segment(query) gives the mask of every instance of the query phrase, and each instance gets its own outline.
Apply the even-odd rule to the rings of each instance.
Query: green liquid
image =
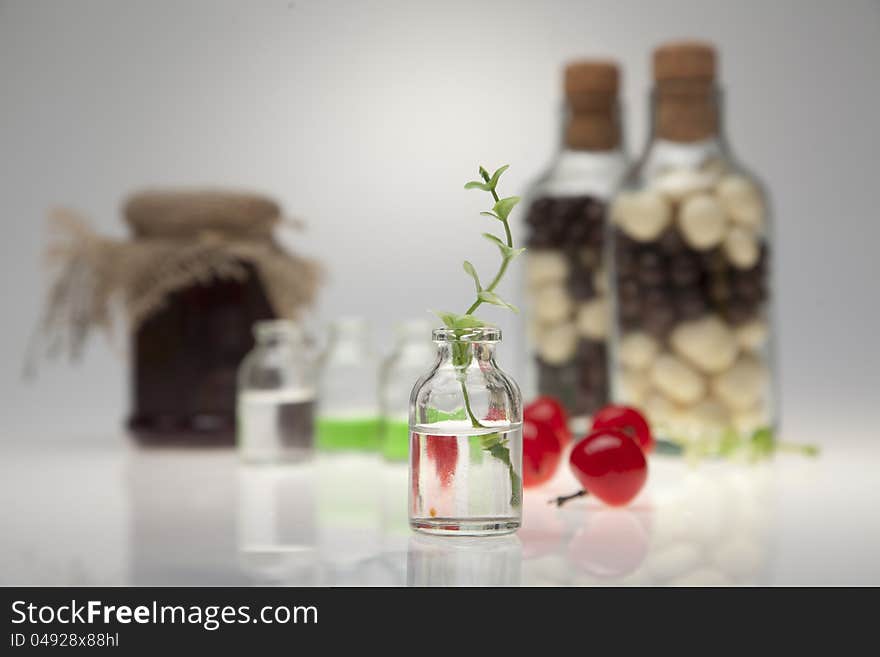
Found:
[[[409,456],[409,449],[410,435],[408,422],[399,420],[389,419],[383,423],[382,452],[386,459],[392,461],[406,461]]]
[[[319,449],[331,451],[346,450],[375,451],[379,447],[380,422],[379,418],[349,418],[319,417],[316,422],[316,442]]]

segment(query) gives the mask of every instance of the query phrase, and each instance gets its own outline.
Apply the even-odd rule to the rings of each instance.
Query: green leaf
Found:
[[[733,428],[729,426],[723,433],[720,440],[718,448],[718,455],[725,457],[731,457],[742,445],[741,435]]]
[[[466,273],[473,278],[478,294],[482,289],[482,287],[478,275],[474,266],[468,261],[463,261],[463,267]]]
[[[454,328],[465,329],[474,328],[478,328],[486,326],[486,323],[474,316],[465,314],[466,315],[459,315]]]
[[[447,328],[454,328],[456,320],[459,316],[455,313],[443,311],[431,311],[438,316]]]
[[[772,454],[775,448],[775,436],[773,431],[770,427],[766,427],[757,430],[752,434],[751,439],[752,448],[756,456],[763,457]]]
[[[516,196],[501,199],[494,205],[493,210],[502,220],[506,220],[513,209],[520,201],[520,197]]]
[[[500,247],[505,258],[512,260],[526,251],[526,247],[518,248],[514,248],[508,247],[506,244]]]
[[[502,219],[495,213],[491,211],[481,211],[479,214],[483,216],[487,216],[500,220]]]
[[[484,191],[494,191],[501,176],[509,167],[509,165],[504,165],[498,169],[490,176],[486,170],[486,169],[481,166],[479,168],[479,175],[483,178],[483,182],[477,181],[472,181],[465,184],[465,189],[480,189]]]
[[[495,235],[490,233],[483,233],[484,237],[495,244],[500,247],[507,247],[506,243],[499,238]]]
[[[519,313],[519,309],[515,306],[507,302],[494,292],[487,290],[481,290],[478,294],[478,298],[483,302],[509,309],[516,313]]]
[[[509,167],[509,165],[504,165],[498,169],[493,173],[489,182],[493,189],[497,186],[498,181],[500,177]]]
[[[527,250],[524,248],[513,248],[509,246],[502,240],[496,236],[490,233],[483,233],[483,236],[498,247],[502,253],[502,255],[505,259],[512,260]]]
[[[487,325],[485,322],[471,315],[461,315],[456,313],[444,311],[432,311],[441,319],[446,327],[452,329],[458,329],[479,328]]]
[[[480,189],[484,191],[492,191],[492,187],[487,183],[479,181],[468,181],[464,186],[465,189]]]

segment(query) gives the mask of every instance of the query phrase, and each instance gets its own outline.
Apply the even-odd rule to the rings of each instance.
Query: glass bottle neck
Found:
[[[556,196],[575,196],[584,194],[593,195],[602,198],[607,198],[612,194],[628,165],[628,161],[621,148],[609,151],[596,151],[574,150],[563,148],[556,157],[550,167],[536,184],[532,194]]]
[[[640,161],[641,174],[651,178],[669,168],[695,169],[701,168],[714,160],[727,160],[731,159],[722,128],[720,92],[714,85],[700,84],[674,84],[682,81],[671,81],[656,85],[652,93],[652,119],[651,132],[646,149]]]
[[[267,348],[292,347],[298,347],[303,345],[304,339],[303,333],[297,325],[287,320],[268,320],[257,322],[254,327],[254,335],[257,343],[260,347]]]
[[[482,367],[486,366],[495,367],[495,350],[496,344],[492,342],[469,342],[463,341],[457,342],[452,341],[448,342],[439,342],[437,348],[438,365],[459,367],[472,365],[475,361]]]

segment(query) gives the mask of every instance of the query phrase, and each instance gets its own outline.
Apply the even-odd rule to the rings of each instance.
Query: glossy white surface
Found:
[[[4,447],[0,464],[0,584],[177,585],[449,585],[880,584],[877,450],[873,448],[827,449],[818,460],[789,456],[758,466],[706,462],[694,470],[677,460],[653,458],[648,488],[628,509],[610,509],[590,500],[577,500],[561,511],[545,503],[553,493],[570,490],[574,482],[565,471],[548,487],[526,493],[523,529],[514,537],[484,539],[424,537],[410,533],[405,519],[407,469],[364,456],[323,456],[307,466],[241,466],[232,450],[140,450],[120,439],[117,448],[43,442],[38,448]]]

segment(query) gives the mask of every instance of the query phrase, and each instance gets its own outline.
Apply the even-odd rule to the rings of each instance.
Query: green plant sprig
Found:
[[[480,166],[479,171],[482,181],[471,181],[465,184],[465,189],[478,189],[489,192],[494,200],[494,204],[491,210],[480,212],[480,215],[492,218],[501,222],[504,228],[505,240],[489,232],[483,233],[483,237],[493,243],[500,251],[502,259],[498,270],[488,285],[484,287],[474,265],[466,259],[463,263],[463,269],[474,281],[476,298],[464,313],[440,312],[436,313],[449,329],[466,329],[484,327],[486,323],[472,314],[484,303],[506,308],[518,313],[518,308],[498,295],[495,291],[504,276],[511,261],[524,252],[525,248],[515,248],[508,219],[512,211],[521,200],[517,195],[500,199],[497,188],[500,177],[510,166],[505,164],[490,175],[484,167]]]

